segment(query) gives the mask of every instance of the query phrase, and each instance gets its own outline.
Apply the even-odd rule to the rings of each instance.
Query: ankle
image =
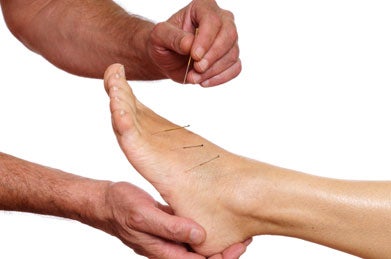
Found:
[[[236,188],[231,193],[231,209],[240,219],[240,223],[245,235],[249,237],[251,236],[267,234],[277,234],[281,232],[284,227],[285,222],[280,216],[281,210],[281,206],[286,203],[286,197],[283,193],[285,189],[285,184],[290,185],[286,180],[287,176],[289,177],[290,173],[281,168],[271,165],[248,159],[242,163],[243,167],[239,170],[234,178]]]
[[[269,195],[267,177],[264,177],[266,171],[270,170],[268,165],[249,159],[241,157],[236,157],[235,159],[231,159],[236,166],[231,170],[226,170],[225,172],[228,176],[222,185],[224,192],[223,199],[221,201],[226,211],[229,211],[237,219],[236,224],[240,225],[240,231],[243,238],[248,238],[257,235],[266,234],[266,229],[269,224],[269,216],[267,212],[268,199]]]

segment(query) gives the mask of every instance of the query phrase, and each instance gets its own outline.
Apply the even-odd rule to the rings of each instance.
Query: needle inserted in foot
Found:
[[[165,132],[167,132],[175,130],[183,129],[191,126],[189,125],[185,125],[187,126],[182,126],[168,129],[162,130],[151,134],[153,135]]]
[[[199,145],[185,146],[181,148],[183,149],[188,149],[193,148],[202,147],[205,145],[201,144]]]
[[[182,149],[186,149],[199,148],[204,147],[204,144],[198,144],[200,145],[196,145],[182,146],[174,148],[169,149],[172,151]]]
[[[220,155],[218,155],[210,159],[195,166],[185,171],[186,172],[188,172],[196,168],[204,165],[210,162],[219,158],[220,158]]]

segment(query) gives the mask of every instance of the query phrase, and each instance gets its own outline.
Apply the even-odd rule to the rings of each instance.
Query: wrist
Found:
[[[119,61],[125,66],[126,76],[129,80],[155,80],[166,79],[167,77],[159,67],[150,56],[150,36],[155,27],[155,24],[149,21],[139,17],[129,16],[128,19],[129,26],[127,27],[133,26],[133,33],[129,33],[127,48],[124,49],[123,57],[123,61]]]
[[[92,227],[103,230],[107,232],[108,230],[108,222],[110,218],[110,212],[105,202],[107,190],[108,190],[111,183],[110,181],[106,181],[87,179],[82,179],[80,183],[75,186],[77,188],[74,192],[74,200],[73,204],[75,205],[71,210],[71,214],[69,218],[76,220],[80,222],[91,226]]]

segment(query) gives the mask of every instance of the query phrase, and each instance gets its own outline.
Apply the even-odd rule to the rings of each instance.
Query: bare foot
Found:
[[[109,67],[105,74],[105,88],[110,97],[110,105],[113,127],[120,146],[128,159],[138,172],[150,182],[157,189],[164,199],[174,210],[176,215],[187,217],[193,219],[204,227],[207,233],[207,240],[198,247],[193,247],[196,251],[205,255],[217,254],[230,245],[243,241],[251,236],[251,226],[244,223],[241,213],[245,204],[237,197],[243,197],[234,193],[244,190],[237,190],[237,185],[240,180],[238,173],[243,172],[247,168],[239,168],[244,164],[248,165],[250,161],[230,153],[188,130],[186,125],[176,125],[158,115],[138,101],[126,81],[122,65],[114,64]]]

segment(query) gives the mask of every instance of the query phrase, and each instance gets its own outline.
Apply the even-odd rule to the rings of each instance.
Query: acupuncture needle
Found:
[[[191,53],[190,53],[188,61],[187,66],[185,73],[184,79],[182,84],[185,84],[186,82],[188,71],[189,73],[190,66],[192,62],[192,60]],[[197,36],[198,32],[198,28],[196,28],[195,32],[195,36]]]

